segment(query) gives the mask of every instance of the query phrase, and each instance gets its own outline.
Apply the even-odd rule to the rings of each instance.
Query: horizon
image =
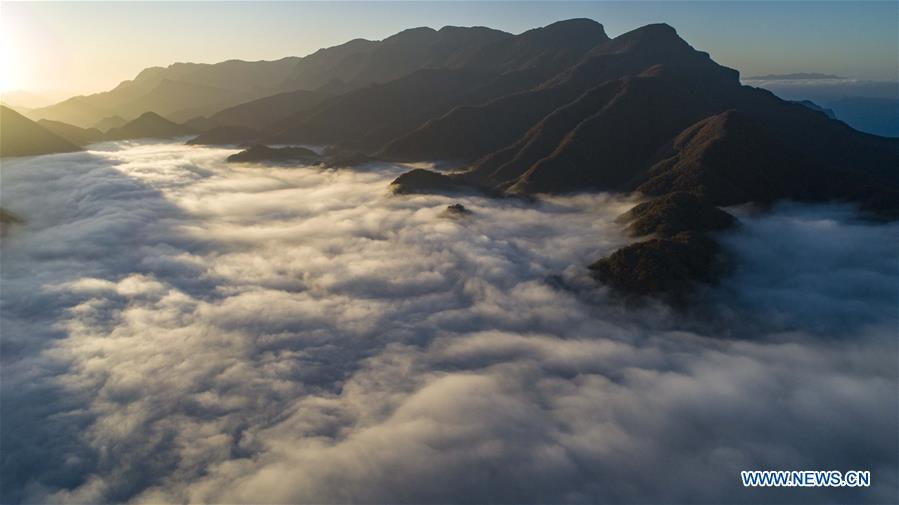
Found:
[[[610,38],[648,24],[663,22],[670,25],[691,45],[708,51],[716,62],[739,70],[743,78],[769,74],[822,73],[860,80],[897,81],[899,72],[896,18],[899,8],[895,2],[789,2],[785,3],[731,2],[648,2],[504,2],[402,3],[402,9],[382,9],[388,2],[325,4],[314,2],[290,3],[185,3],[157,4],[33,3],[1,2],[0,21],[3,30],[0,69],[0,92],[8,95],[24,92],[41,97],[48,105],[69,97],[107,91],[133,78],[143,69],[182,63],[217,63],[230,60],[256,61],[308,56],[320,48],[335,46],[356,38],[380,40],[405,29],[420,27],[484,26],[516,34],[567,19],[588,18],[602,24]],[[89,20],[98,17],[98,8],[108,23],[106,31],[92,31]],[[281,29],[284,37],[264,37],[259,34]],[[161,41],[155,30],[166,25],[167,37]],[[852,31],[857,36],[838,39],[837,34]],[[210,24],[200,21],[205,14],[216,21]],[[749,48],[745,42],[752,34],[757,35]],[[290,25],[299,21],[305,26],[298,30]],[[782,51],[788,43],[794,51]],[[720,22],[726,11],[728,22]],[[47,86],[47,82],[68,84]]]

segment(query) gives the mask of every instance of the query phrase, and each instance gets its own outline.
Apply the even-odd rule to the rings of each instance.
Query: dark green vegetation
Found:
[[[726,271],[730,261],[709,233],[730,229],[737,224],[736,218],[692,193],[673,192],[639,204],[619,218],[627,226],[627,231],[634,237],[652,237],[647,240],[628,245],[589,266],[595,278],[628,295],[656,295],[675,305],[682,306],[687,302],[695,282],[715,283]]]
[[[651,295],[677,306],[685,306],[696,282],[715,283],[727,269],[727,263],[717,242],[702,233],[684,232],[671,237],[651,239],[633,244],[618,250],[609,256],[599,260],[589,266],[595,278],[629,297]]]
[[[692,193],[680,192],[673,192],[652,200],[639,204],[620,218],[628,224],[628,230],[632,236],[639,237],[653,234],[663,236],[670,236],[687,231],[711,232],[728,229],[736,224],[736,219],[726,212],[710,204]]]
[[[391,187],[392,191],[397,194],[433,194],[437,193],[446,194],[465,192],[480,191],[480,188],[466,184],[465,182],[456,177],[424,169],[414,169],[402,175],[392,182]]]
[[[470,191],[514,196],[583,191],[637,192],[651,199],[625,216],[631,234],[654,237],[626,248],[593,265],[599,279],[627,293],[668,295],[685,292],[693,280],[714,281],[719,250],[710,233],[730,227],[735,219],[717,207],[791,199],[808,202],[852,202],[877,217],[892,219],[899,215],[899,141],[857,132],[814,104],[787,102],[766,91],[740,84],[738,73],[713,61],[707,53],[694,49],[666,24],[647,25],[610,40],[598,22],[576,18],[515,35],[480,27],[407,30],[381,41],[354,40],[304,57],[268,62],[230,61],[214,65],[181,64],[147,70],[109,92],[77,98],[34,112],[37,116],[91,125],[154,110],[109,131],[104,138],[171,137],[201,132],[191,143],[255,145],[229,161],[315,162],[327,165],[354,165],[377,159],[396,161],[453,161],[465,169],[449,175],[417,168],[396,179],[391,187],[397,194]],[[298,148],[268,148],[264,144],[330,145],[325,158]],[[69,130],[68,138],[80,142],[89,130]]]
[[[455,203],[447,206],[447,207],[441,214],[442,217],[452,218],[455,219],[467,217],[473,215],[473,212],[465,207],[459,203]]]
[[[261,145],[255,145],[239,153],[232,155],[227,158],[227,162],[315,162],[319,160],[320,156],[310,149],[299,147],[294,147],[274,148]]]

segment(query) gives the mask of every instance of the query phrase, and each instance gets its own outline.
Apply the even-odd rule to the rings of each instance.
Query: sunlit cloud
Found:
[[[896,376],[897,264],[890,260],[899,228],[856,220],[850,207],[782,206],[760,215],[737,211],[744,225],[720,239],[741,265],[722,286],[704,291],[710,310],[704,323],[661,306],[624,308],[591,280],[585,265],[628,241],[614,219],[634,202],[606,195],[577,195],[532,202],[465,196],[392,196],[387,185],[404,167],[385,165],[368,170],[266,167],[223,163],[232,150],[136,143],[103,145],[90,152],[4,161],[2,197],[5,206],[28,220],[3,239],[3,400],[3,501],[94,503],[255,502],[276,503],[621,502],[819,502],[835,496],[846,502],[885,502],[896,488]],[[866,490],[743,490],[737,476],[743,468],[870,468],[875,486]],[[462,220],[442,217],[445,206],[458,201],[474,213]]]

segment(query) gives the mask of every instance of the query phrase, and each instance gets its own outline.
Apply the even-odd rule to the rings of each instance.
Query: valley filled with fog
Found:
[[[843,501],[853,503],[890,501],[897,484],[897,320],[899,223],[866,222],[850,206],[779,204],[765,211],[735,208],[742,225],[717,237],[736,260],[734,271],[715,287],[702,287],[696,305],[684,313],[658,303],[628,304],[592,279],[586,265],[631,241],[616,218],[636,201],[599,193],[531,199],[392,195],[388,184],[411,166],[372,163],[355,168],[286,167],[224,163],[237,149],[197,147],[173,143],[98,143],[81,152],[4,160],[2,204],[24,219],[2,237],[2,277],[3,503],[16,502],[512,503]],[[871,470],[872,489],[743,489],[738,472],[756,469]],[[471,215],[448,215],[446,207],[462,203]]]

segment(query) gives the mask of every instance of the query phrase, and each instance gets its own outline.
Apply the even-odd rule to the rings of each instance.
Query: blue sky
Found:
[[[357,37],[378,39],[413,26],[486,25],[515,33],[571,17],[588,17],[603,23],[611,37],[652,22],[669,22],[695,47],[709,52],[718,62],[738,69],[745,75],[799,72],[819,72],[866,79],[897,79],[899,3],[892,1],[870,2],[846,1],[748,1],[634,1],[622,2],[288,2],[21,3],[3,2],[0,6],[2,29],[2,88],[87,92],[107,89],[150,65],[167,65],[176,61],[214,62],[229,59],[269,59],[304,54]]]

